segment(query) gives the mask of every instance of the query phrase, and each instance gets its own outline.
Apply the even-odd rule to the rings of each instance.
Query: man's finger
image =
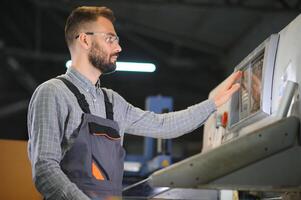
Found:
[[[235,82],[241,78],[242,76],[242,71],[238,71],[233,73],[227,78],[226,83],[226,89],[229,89],[233,84]]]
[[[233,83],[238,80],[242,77],[243,73],[242,71],[236,71],[238,72],[234,72],[230,77],[230,79]]]
[[[228,95],[232,95],[234,93],[239,90],[240,86],[240,84],[238,83],[234,84],[232,86],[227,92]]]

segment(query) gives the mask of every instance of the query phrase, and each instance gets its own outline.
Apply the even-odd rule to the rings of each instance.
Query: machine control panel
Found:
[[[214,148],[239,136],[239,130],[244,127],[245,127],[270,115],[272,102],[271,97],[272,96],[273,78],[277,48],[279,38],[279,34],[273,34],[260,45],[241,62],[236,66],[234,71],[241,70],[243,74],[240,80],[241,87],[239,91],[235,93],[229,102],[221,107],[219,107],[215,114],[209,118],[205,125],[204,133],[203,150],[208,150]],[[210,93],[209,98],[224,84],[222,83]]]

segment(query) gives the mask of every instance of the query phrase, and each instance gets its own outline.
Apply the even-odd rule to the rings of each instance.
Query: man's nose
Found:
[[[119,43],[116,43],[115,52],[119,53],[123,50],[122,49]]]

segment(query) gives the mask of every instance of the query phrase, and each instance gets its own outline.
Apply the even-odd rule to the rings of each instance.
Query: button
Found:
[[[227,126],[228,120],[228,113],[226,112],[224,112],[221,119],[221,123],[224,128],[228,127]]]

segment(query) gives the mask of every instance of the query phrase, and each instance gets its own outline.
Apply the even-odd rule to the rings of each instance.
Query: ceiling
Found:
[[[65,62],[70,58],[64,40],[64,25],[67,17],[72,9],[82,5],[98,5],[110,7],[114,12],[117,18],[115,26],[117,32],[120,37],[123,50],[120,56],[119,61],[132,61],[153,62],[157,67],[155,73],[140,73],[118,72],[114,74],[102,77],[102,85],[118,92],[129,102],[143,109],[145,98],[150,95],[163,95],[173,97],[175,110],[179,110],[198,102],[206,99],[210,91],[228,75],[232,72],[235,65],[272,33],[278,32],[299,14],[301,9],[301,0],[177,0],[110,0],[104,1],[52,0],[4,0],[1,7],[0,52],[0,91],[0,133],[2,138],[14,138],[23,139],[27,138],[26,119],[27,106],[34,89],[41,83],[66,71]]]

